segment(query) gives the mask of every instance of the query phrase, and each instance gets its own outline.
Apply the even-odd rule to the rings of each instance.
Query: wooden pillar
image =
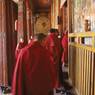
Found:
[[[17,9],[17,4],[15,3],[11,0],[10,1],[6,0],[6,32],[7,30],[6,34],[7,38],[7,43],[6,41],[7,45],[7,52],[6,50],[7,54],[7,58],[8,72],[8,82],[10,86],[11,84],[13,72],[13,68],[15,61],[15,52],[16,44],[17,36],[17,32],[15,30],[15,19],[16,21],[18,14],[17,16],[18,9],[17,11],[18,7]]]
[[[60,4],[59,0],[52,0],[51,11],[51,27],[53,28],[57,28],[58,30],[58,21],[59,9],[59,2]]]
[[[8,80],[7,67],[7,59],[6,46],[6,31],[7,33],[6,28],[6,2],[5,4],[6,0],[0,0],[0,85],[7,85],[8,84]]]
[[[65,9],[64,11],[64,5],[63,7],[64,4],[62,0],[60,0],[59,9],[59,14],[60,18],[59,21],[60,19],[59,29],[62,34],[63,30],[64,22],[66,19],[63,18],[65,17],[64,14]]]
[[[68,32],[71,33],[72,31],[72,0],[67,0],[67,4],[68,8],[67,10],[68,20]]]
[[[61,17],[61,9],[60,8],[61,0],[59,0],[58,9],[58,14],[60,22],[59,20],[58,23],[58,29],[61,35],[62,30],[61,32],[61,29],[62,22]]]
[[[51,5],[52,3],[51,8],[51,27],[54,27],[54,0],[52,0]]]
[[[27,22],[27,33],[28,41],[30,38],[32,34],[33,36],[32,26],[32,22],[31,24],[32,20],[31,22],[32,18],[31,20],[32,16],[31,5],[29,0],[26,0],[26,10]]]
[[[68,7],[67,0],[60,0],[60,31],[63,32],[67,29],[68,29]]]
[[[25,2],[26,4],[25,0],[19,0],[18,3],[18,42],[20,38],[23,38],[27,44],[27,31],[26,18],[26,6]]]
[[[32,28],[31,21],[31,11],[28,7],[27,10],[27,35],[29,40],[32,34],[33,36],[32,32]]]
[[[67,3],[65,3],[63,7],[63,31],[65,31],[68,27],[68,14],[67,11],[68,13],[67,8],[69,6],[65,5]]]

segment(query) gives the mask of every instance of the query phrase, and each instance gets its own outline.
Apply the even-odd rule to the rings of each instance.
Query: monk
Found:
[[[54,85],[54,74],[55,76],[54,70],[52,64],[53,66],[53,61],[51,57],[50,56],[49,52],[43,47],[44,39],[45,38],[44,34],[40,33],[36,35],[33,40],[34,40],[33,42],[28,45],[28,46],[21,50],[21,51],[18,57],[14,73],[12,85],[12,95],[53,95],[53,93],[51,93],[53,89]]]
[[[63,50],[62,57],[62,64],[64,65],[68,63],[68,32],[66,31],[65,30],[64,35],[62,39],[62,46]]]
[[[49,32],[49,33],[46,39],[46,49],[49,50],[50,53],[52,58],[53,58],[56,72],[56,81],[55,88],[58,88],[59,86],[59,74],[58,76],[59,70],[58,72],[59,66],[60,53],[61,49],[60,51],[61,47],[60,49],[61,44],[60,46],[60,40],[58,38],[58,31],[57,30],[52,28]]]

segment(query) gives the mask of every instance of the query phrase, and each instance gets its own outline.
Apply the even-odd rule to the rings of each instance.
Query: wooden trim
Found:
[[[84,45],[81,44],[69,43],[69,45],[73,46],[87,50],[94,52],[95,52],[95,48]]]
[[[71,33],[67,36],[71,37],[88,37],[95,36],[95,32],[87,31],[89,32],[83,32]]]

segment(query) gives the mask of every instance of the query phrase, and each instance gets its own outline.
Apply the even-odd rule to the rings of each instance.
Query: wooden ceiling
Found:
[[[48,12],[50,10],[51,4],[51,0],[30,0],[31,5],[34,12]],[[19,0],[12,0],[17,3]]]
[[[51,0],[30,0],[33,2],[31,2],[33,6],[34,12],[48,12],[50,9],[51,4]]]

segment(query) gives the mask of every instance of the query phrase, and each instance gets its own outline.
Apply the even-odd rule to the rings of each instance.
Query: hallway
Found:
[[[64,42],[64,47],[67,43],[68,46],[65,48],[63,50],[61,45],[61,51],[60,56],[56,56],[55,57],[56,51],[54,55],[54,60],[58,58],[59,57],[60,61],[59,63],[63,63],[67,62],[68,64],[67,69],[68,76],[67,83],[71,85],[72,85],[73,88],[69,92],[73,93],[76,95],[95,95],[95,0],[0,0],[0,86],[7,86],[9,87],[9,91],[10,93],[10,88],[12,84],[14,68],[17,60],[16,55],[16,49],[22,38],[24,41],[24,45],[28,45],[32,40],[35,35],[35,34],[42,33],[47,36],[50,35],[50,29],[54,29],[57,30],[58,34],[56,33],[58,40],[59,38],[62,46],[62,39],[64,35],[67,35],[67,42],[68,43]],[[63,55],[62,54],[65,50],[66,48],[67,50],[67,54]],[[57,41],[54,43],[52,43],[52,40],[48,42],[51,42],[50,46],[53,46]],[[54,94],[57,95],[61,95],[61,94],[56,92],[54,89]],[[73,94],[68,94],[64,93],[66,94],[62,94],[63,95],[71,95]],[[59,45],[58,42],[55,46],[57,47]],[[65,57],[62,59],[63,56],[69,56]],[[67,60],[63,59],[67,58]],[[62,61],[65,60],[65,62]],[[2,95],[1,92],[0,95]]]

